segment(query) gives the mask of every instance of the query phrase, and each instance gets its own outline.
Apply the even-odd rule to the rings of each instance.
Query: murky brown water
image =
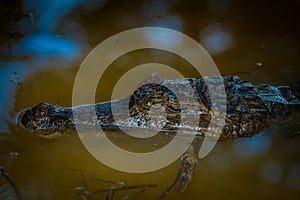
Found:
[[[94,47],[108,37],[125,30],[142,26],[162,24],[186,34],[199,42],[206,43],[208,49],[222,74],[231,74],[239,72],[250,72],[238,74],[242,78],[255,84],[266,83],[276,85],[299,85],[300,61],[300,31],[298,22],[300,10],[299,1],[286,1],[286,3],[253,1],[247,3],[240,1],[168,1],[162,6],[158,2],[154,3],[135,1],[110,1],[104,7],[85,16],[78,17],[79,9],[71,13],[69,18],[77,18],[86,29],[90,46]],[[206,158],[200,160],[191,184],[185,194],[181,195],[171,191],[164,199],[292,199],[300,199],[300,136],[287,139],[291,135],[299,133],[300,123],[299,116],[289,123],[272,127],[255,138],[235,141],[220,142]],[[75,187],[86,185],[88,191],[93,191],[110,186],[110,184],[93,180],[92,177],[115,181],[122,181],[129,185],[157,183],[157,188],[150,188],[136,199],[155,199],[173,182],[180,164],[179,160],[167,167],[154,172],[141,174],[132,174],[120,172],[105,166],[90,155],[76,135],[63,136],[53,140],[43,139],[30,134],[13,123],[9,125],[11,137],[0,141],[0,165],[5,167],[14,181],[23,199],[80,199],[74,190]],[[54,64],[52,68],[34,71],[19,85],[15,97],[15,106],[12,115],[23,109],[41,102],[46,102],[69,107],[72,103],[72,88],[81,60],[64,70]],[[114,85],[120,76],[132,67],[142,63],[153,62],[160,62],[174,67],[187,77],[199,77],[189,65],[175,56],[165,52],[155,51],[141,51],[122,57],[114,62],[100,82],[96,97],[97,102],[109,100]],[[115,199],[122,199],[123,196],[132,194],[139,190],[116,192]],[[221,39],[210,40],[208,36],[213,35],[215,30],[223,31]],[[105,199],[105,194],[92,194],[92,199]],[[85,181],[78,172],[66,168],[84,170]],[[121,140],[122,145],[132,145],[133,142]],[[224,49],[214,47],[214,40]],[[17,156],[10,155],[10,152],[18,152]],[[143,148],[156,148],[150,144]],[[136,144],[142,151],[143,145]]]

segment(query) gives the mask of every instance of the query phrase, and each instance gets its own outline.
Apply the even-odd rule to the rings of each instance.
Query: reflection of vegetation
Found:
[[[96,178],[95,173],[91,179],[92,182],[96,181],[110,184],[105,188],[98,189],[95,191],[90,192],[87,188],[87,183],[85,175],[88,171],[81,170],[68,167],[62,165],[61,167],[79,174],[82,178],[83,182],[83,186],[76,187],[74,189],[77,195],[83,200],[92,199],[91,194],[106,193],[106,200],[113,200],[117,192],[124,191],[129,191],[134,190],[135,192],[131,194],[127,194],[123,196],[123,200],[131,200],[135,199],[145,192],[150,188],[154,188],[157,187],[157,184],[143,184],[129,185],[124,182],[120,181],[115,181]],[[194,174],[194,170],[198,163],[197,159],[194,153],[194,149],[191,145],[186,152],[181,158],[181,164],[178,171],[177,176],[167,189],[162,193],[163,194],[156,199],[161,200],[175,187],[175,192],[183,194],[186,190],[191,181]]]

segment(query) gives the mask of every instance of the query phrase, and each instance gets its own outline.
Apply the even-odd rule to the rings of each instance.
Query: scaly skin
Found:
[[[112,101],[117,104],[117,110],[112,115],[111,102],[107,102],[91,105],[84,105],[71,108],[65,108],[45,103],[41,103],[36,106],[22,111],[19,116],[19,124],[33,133],[43,137],[52,137],[58,133],[63,134],[67,131],[75,131],[75,121],[80,121],[76,125],[87,129],[99,125],[104,129],[116,130],[120,127],[131,128],[138,128],[158,130],[175,131],[182,127],[188,133],[214,137],[214,134],[210,131],[209,126],[212,115],[217,116],[225,116],[225,122],[220,139],[232,139],[240,137],[250,137],[268,127],[272,121],[282,121],[288,118],[288,117],[295,107],[300,105],[299,97],[296,96],[292,88],[285,86],[276,87],[264,84],[255,86],[248,82],[241,80],[236,76],[227,76],[221,77],[224,83],[226,93],[227,105],[226,115],[212,111],[211,101],[205,79],[213,83],[216,76],[205,77],[201,79],[188,78],[190,79],[163,80],[156,76],[152,76],[148,84],[141,85],[129,98],[120,99]],[[185,95],[186,85],[183,80],[188,81],[193,89],[197,98],[198,102],[183,101],[179,102],[177,98],[165,85],[171,84],[175,85],[179,92]],[[199,119],[199,126],[191,127],[182,125],[180,120],[184,117],[188,117],[192,119]],[[197,106],[197,110],[189,110],[186,112],[181,112],[181,105],[185,104],[188,108]],[[129,112],[125,107],[129,104],[130,116],[124,115]],[[94,108],[97,116],[90,116]],[[121,120],[115,121],[113,116],[119,116]],[[151,80],[159,81],[160,84],[153,83]],[[74,108],[77,114],[73,116]],[[165,124],[161,122],[165,119]],[[165,114],[165,118],[161,117]]]

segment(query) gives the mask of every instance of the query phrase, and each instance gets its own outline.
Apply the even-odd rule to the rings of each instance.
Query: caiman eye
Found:
[[[163,102],[161,99],[160,101],[156,100],[151,100],[147,102],[147,106],[152,108],[157,109],[161,108],[163,106]]]

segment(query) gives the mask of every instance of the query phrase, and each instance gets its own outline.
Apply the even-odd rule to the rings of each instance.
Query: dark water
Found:
[[[160,195],[174,179],[180,164],[179,160],[167,167],[157,171],[143,174],[132,174],[120,172],[107,167],[92,157],[86,150],[77,136],[65,136],[52,140],[43,139],[30,134],[16,125],[13,120],[18,111],[41,102],[47,102],[64,106],[71,106],[73,85],[77,71],[83,59],[91,49],[110,36],[129,29],[146,26],[156,26],[170,28],[184,33],[203,45],[213,58],[221,74],[236,74],[254,84],[265,83],[275,85],[300,85],[300,38],[299,19],[300,8],[299,1],[233,1],[227,0],[193,1],[170,0],[158,1],[117,1],[97,2],[92,0],[85,4],[80,1],[70,1],[57,7],[48,5],[48,12],[37,12],[32,19],[25,16],[37,7],[28,0],[24,9],[18,1],[14,3],[7,1],[1,1],[1,22],[3,26],[1,38],[1,63],[0,73],[1,77],[0,166],[5,167],[18,189],[23,199],[81,199],[73,189],[84,184],[89,192],[108,187],[112,184],[92,180],[93,176],[102,179],[124,182],[128,185],[157,183],[157,188],[150,188],[136,199],[154,199]],[[296,114],[294,119],[286,123],[276,125],[252,138],[218,143],[208,156],[200,160],[191,184],[184,195],[171,191],[164,199],[300,199],[300,138],[299,133],[300,119]],[[160,62],[175,68],[186,77],[199,77],[189,64],[169,53],[158,51],[139,51],[122,57],[113,63],[100,82],[96,96],[96,102],[109,100],[114,85],[119,77],[132,67],[147,62]],[[139,190],[117,192],[114,199],[122,199],[123,196],[133,194]],[[16,30],[11,39],[12,53],[8,51],[8,37],[11,30]],[[151,144],[135,144],[137,148],[156,148]],[[13,193],[7,182],[1,180],[1,187]],[[105,199],[105,194],[92,194],[92,199]],[[130,141],[121,140],[122,146],[133,145]],[[36,34],[36,30],[41,31],[47,29],[47,34]],[[27,19],[32,22],[22,21],[21,26],[16,23],[22,19]],[[82,170],[85,178],[77,171],[68,168]],[[54,34],[61,34],[64,39],[58,39]],[[20,40],[29,36],[29,40]]]

